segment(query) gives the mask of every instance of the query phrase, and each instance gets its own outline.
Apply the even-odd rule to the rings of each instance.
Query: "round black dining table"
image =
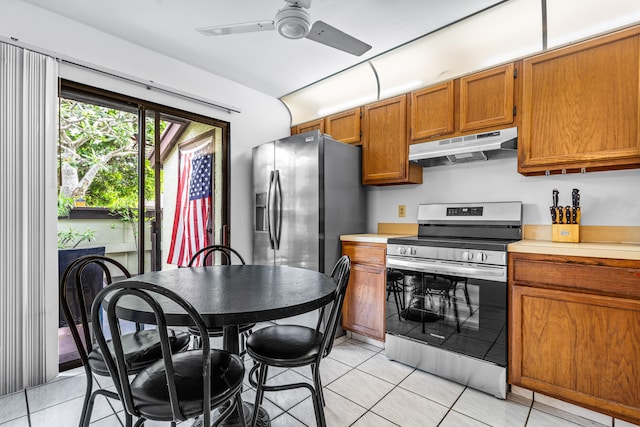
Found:
[[[201,315],[207,327],[223,327],[223,346],[225,350],[235,353],[239,353],[238,325],[279,319],[309,312],[324,306],[333,300],[337,283],[327,274],[305,269],[285,266],[246,265],[217,265],[213,266],[183,268],[146,273],[135,276],[124,281],[142,281],[170,289],[177,293],[192,305]],[[149,306],[137,298],[128,296],[121,299],[118,303],[117,312],[119,317],[139,323],[155,324],[155,317]],[[158,295],[157,299],[165,313],[168,324],[174,326],[190,326],[189,318],[178,305]],[[269,415],[260,407],[259,425],[269,425]],[[249,421],[254,405],[245,403],[245,416]],[[239,420],[228,420],[223,425],[240,425]]]

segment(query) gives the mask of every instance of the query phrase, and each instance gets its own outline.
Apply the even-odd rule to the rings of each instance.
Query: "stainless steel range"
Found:
[[[418,215],[419,232],[417,237],[389,239],[387,249],[387,268],[401,272],[402,279],[393,287],[388,287],[389,296],[387,305],[386,334],[386,353],[387,357],[506,399],[507,333],[507,245],[522,238],[522,202],[493,202],[490,203],[419,204]]]

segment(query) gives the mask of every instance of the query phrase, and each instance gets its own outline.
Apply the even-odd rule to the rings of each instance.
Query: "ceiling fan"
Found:
[[[293,39],[306,38],[357,56],[361,55],[369,50],[371,46],[322,21],[315,21],[312,26],[309,13],[305,10],[310,8],[311,0],[285,0],[286,4],[282,9],[278,10],[273,20],[269,20],[208,27],[196,29],[201,33],[208,36],[214,36],[251,32],[277,30],[284,38]]]

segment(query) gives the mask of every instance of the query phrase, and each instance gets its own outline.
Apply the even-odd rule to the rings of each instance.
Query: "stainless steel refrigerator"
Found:
[[[316,130],[263,144],[253,148],[253,198],[254,202],[253,263],[257,264],[294,266],[329,273],[341,254],[340,234],[366,233],[366,194],[361,183],[361,148],[335,141]]]

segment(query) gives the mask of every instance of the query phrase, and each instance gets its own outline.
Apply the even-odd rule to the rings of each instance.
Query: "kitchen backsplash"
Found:
[[[552,191],[555,187],[560,191],[559,202],[563,205],[570,205],[572,188],[579,188],[581,196],[582,225],[615,226],[640,226],[640,169],[578,174],[526,177],[517,173],[517,158],[494,159],[484,162],[439,166],[424,169],[423,184],[398,186],[368,187],[368,230],[375,233],[378,224],[399,222],[416,223],[417,207],[420,203],[489,201],[523,201],[523,223],[528,224],[550,224],[549,206],[552,202]],[[406,205],[406,218],[397,218],[398,205]]]

